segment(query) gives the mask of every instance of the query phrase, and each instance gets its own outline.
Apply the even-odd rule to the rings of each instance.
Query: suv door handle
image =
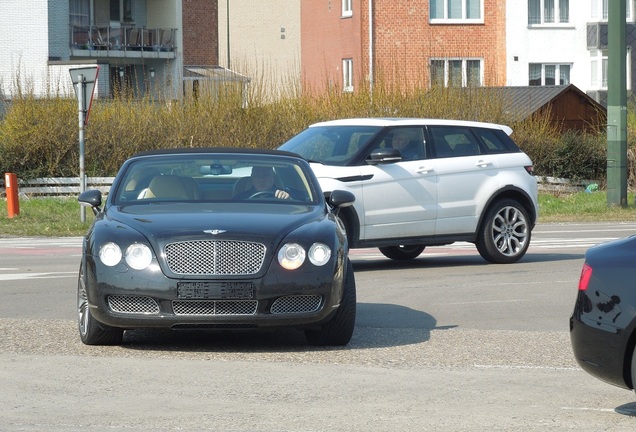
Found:
[[[493,162],[486,160],[478,160],[476,164],[477,167],[483,168],[494,165],[493,164]]]
[[[421,174],[427,174],[429,173],[434,172],[434,168],[425,166],[421,166],[417,169],[416,173]]]

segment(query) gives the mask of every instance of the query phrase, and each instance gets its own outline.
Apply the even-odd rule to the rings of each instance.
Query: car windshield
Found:
[[[379,126],[317,126],[309,128],[292,138],[280,147],[280,149],[296,153],[309,161],[340,166],[348,165],[383,128]]]
[[[114,193],[113,201],[117,204],[143,204],[169,201],[190,202],[234,202],[241,201],[250,202],[317,203],[319,190],[305,171],[304,162],[286,157],[269,157],[239,154],[228,154],[210,155],[193,153],[182,155],[168,155],[141,157],[127,165],[122,173]]]

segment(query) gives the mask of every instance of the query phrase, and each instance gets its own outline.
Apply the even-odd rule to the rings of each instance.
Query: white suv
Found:
[[[345,119],[314,124],[282,145],[280,149],[296,153],[309,160],[325,194],[337,189],[350,190],[357,197],[354,206],[342,209],[339,216],[346,227],[350,248],[378,247],[385,256],[394,259],[412,259],[420,255],[426,246],[446,245],[458,241],[473,242],[484,260],[495,263],[513,263],[522,258],[528,249],[532,230],[538,217],[537,186],[530,158],[520,150],[510,137],[513,129],[502,125],[476,122],[426,119],[379,118],[375,119]]]

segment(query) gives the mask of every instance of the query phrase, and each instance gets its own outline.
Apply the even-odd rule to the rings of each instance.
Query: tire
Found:
[[[78,280],[78,291],[77,295],[78,315],[78,325],[80,337],[82,342],[87,345],[117,345],[121,343],[123,338],[123,329],[114,328],[100,323],[93,318],[91,314],[86,291],[86,285],[83,265],[81,265]]]
[[[528,212],[518,201],[511,199],[504,199],[494,203],[488,210],[480,228],[477,238],[476,245],[481,256],[487,261],[492,263],[505,264],[517,262],[524,256],[529,246],[531,235]]]
[[[632,354],[631,367],[631,372],[632,388],[636,393],[636,345]]]
[[[379,249],[382,254],[388,258],[395,260],[410,260],[418,257],[422,253],[426,246],[418,245],[397,245],[399,246],[380,247]]]
[[[330,321],[322,325],[320,329],[316,330],[306,330],[305,335],[307,340],[310,345],[319,346],[344,346],[348,344],[352,337],[355,325],[356,313],[356,288],[353,267],[347,258],[346,266],[346,270],[343,287],[343,297],[338,308]]]

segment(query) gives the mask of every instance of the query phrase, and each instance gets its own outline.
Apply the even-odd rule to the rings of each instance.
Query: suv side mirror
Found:
[[[401,154],[399,150],[392,148],[382,148],[371,151],[372,152],[366,160],[366,163],[370,165],[389,164],[398,162],[402,160]]]

